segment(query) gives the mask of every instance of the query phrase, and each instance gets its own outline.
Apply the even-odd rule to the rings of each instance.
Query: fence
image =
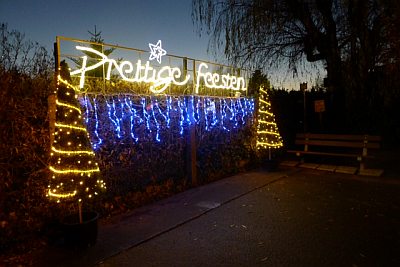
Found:
[[[245,79],[247,72],[224,65],[199,61],[189,58],[166,55],[167,59],[161,64],[151,67],[148,61],[143,65],[147,51],[62,37],[57,37],[57,62],[66,61],[71,68],[71,83],[79,89],[79,99],[84,120],[89,133],[92,145],[111,194],[118,195],[138,189],[152,181],[188,179],[194,184],[235,171],[251,159],[253,136],[254,99],[240,96],[239,92],[246,94],[245,83],[241,84],[239,77]],[[48,103],[54,106],[50,108],[50,118],[55,116],[54,99]],[[230,82],[232,86],[222,89],[224,83]],[[154,85],[157,81],[153,76],[160,77],[158,87]],[[157,95],[150,92],[153,85],[153,91],[160,91]],[[221,88],[210,88],[219,83]],[[200,70],[211,70],[212,74]],[[169,74],[164,76],[159,73]]]

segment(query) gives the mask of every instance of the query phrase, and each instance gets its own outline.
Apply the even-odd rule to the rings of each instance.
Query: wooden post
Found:
[[[306,109],[306,97],[307,83],[300,83],[300,91],[304,92],[303,93],[303,109],[304,107],[303,114],[303,129],[304,135],[307,131],[307,125],[306,120],[307,122]]]
[[[304,134],[305,141],[304,146],[304,151],[306,151],[307,153],[308,149],[308,143],[309,139],[308,134]]]
[[[183,79],[187,76],[188,66],[188,61],[186,57],[184,57],[183,60],[183,72],[184,76],[183,74]]]
[[[308,144],[309,138],[307,133],[305,133],[304,136],[305,141],[304,146],[304,151],[306,151],[307,153],[308,149]],[[303,157],[301,159],[301,163],[304,163],[305,159],[304,154]]]
[[[191,181],[192,185],[196,185],[198,184],[197,175],[197,156],[196,133],[196,126],[194,122],[194,119],[195,118],[191,117],[189,118],[192,123],[189,128],[186,141],[187,142],[186,161],[186,167],[189,178]],[[188,66],[188,62],[187,58],[183,58],[183,76],[185,77],[187,76]],[[191,105],[189,105],[188,116],[192,116],[193,112]],[[193,61],[193,70],[195,73],[195,61]]]
[[[196,90],[195,92],[197,78],[196,69],[196,62],[197,61],[193,60],[193,94],[197,94]]]
[[[196,125],[191,125],[188,136],[188,145],[190,154],[189,155],[189,167],[190,171],[189,173],[192,185],[196,185],[198,184],[197,175],[197,154],[196,135]]]
[[[56,38],[56,42],[54,44],[54,51],[55,67],[55,75],[57,78],[59,68],[60,66],[60,39],[58,35]]]
[[[364,170],[365,169],[365,165],[364,160],[366,159],[367,155],[367,149],[368,139],[368,135],[364,135],[363,146],[362,154],[360,162],[360,171]]]
[[[56,96],[55,94],[51,94],[48,98],[48,113],[49,125],[50,143],[50,147],[52,146],[54,139],[55,126],[56,116]]]
[[[49,125],[50,145],[50,149],[52,145],[54,140],[55,125],[56,117],[56,93],[54,93],[48,96],[48,115]],[[59,36],[56,37],[56,41],[54,44],[54,52],[53,50],[55,62],[54,83],[57,88],[58,81],[58,77],[60,64],[60,40]]]

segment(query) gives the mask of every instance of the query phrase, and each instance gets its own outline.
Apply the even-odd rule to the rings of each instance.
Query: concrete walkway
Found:
[[[300,170],[292,169],[288,169],[277,172],[268,173],[261,170],[241,174],[214,182],[210,184],[191,189],[184,192],[150,205],[144,206],[124,215],[114,217],[113,220],[101,221],[99,225],[99,232],[97,244],[90,248],[83,250],[76,250],[57,247],[50,247],[36,256],[34,266],[91,266],[99,263],[130,248],[135,247],[198,218],[212,210],[251,192],[293,174]]]
[[[34,265],[42,266],[246,266],[400,266],[400,179],[365,177],[298,168],[284,168],[277,172],[254,171],[223,179],[210,184],[192,189],[155,203],[100,223],[98,243],[94,246],[85,250],[71,250],[60,248],[49,248],[40,255]]]
[[[400,266],[400,186],[397,180],[383,179],[373,179],[366,177],[338,174],[313,170],[301,170],[282,177],[254,190],[226,202],[193,220],[187,222],[137,246],[133,247],[103,261],[98,265],[102,267],[117,266],[301,266],[309,267],[332,266]],[[243,178],[240,183],[246,183]]]

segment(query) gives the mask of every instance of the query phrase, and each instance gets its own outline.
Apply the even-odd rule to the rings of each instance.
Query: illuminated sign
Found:
[[[124,61],[118,62],[114,59],[110,58],[106,55],[90,47],[76,46],[77,50],[93,53],[99,56],[100,60],[88,66],[88,56],[82,56],[82,63],[81,68],[71,72],[71,75],[80,75],[80,80],[79,87],[84,88],[86,71],[87,72],[104,66],[106,71],[105,76],[105,80],[110,80],[112,70],[115,69],[118,73],[122,80],[133,83],[138,83],[142,82],[150,84],[149,90],[153,93],[163,93],[171,84],[181,86],[188,84],[191,79],[190,74],[183,74],[179,67],[164,66],[158,69],[151,66],[149,61],[143,62],[139,60],[134,64],[129,61]],[[247,91],[245,78],[227,74],[223,74],[208,72],[209,67],[206,63],[201,62],[196,73],[196,78],[194,82],[195,92],[197,94],[201,85],[203,85],[208,88],[242,91]],[[148,44],[151,50],[149,60],[155,59],[161,64],[161,57],[167,54],[165,50],[161,48],[161,39],[155,44]]]
[[[201,80],[203,79],[205,86],[209,88],[220,89],[226,89],[239,90],[246,91],[247,89],[245,83],[245,81],[243,77],[232,76],[228,74],[224,75],[221,75],[217,73],[206,72],[202,72],[203,68],[208,70],[208,65],[205,63],[201,63],[198,70],[197,75],[197,79],[195,87],[195,92],[198,93],[199,88]]]
[[[149,60],[157,59],[158,63],[161,64],[161,57],[164,55],[166,55],[166,51],[163,49],[162,48],[161,40],[159,40],[156,45],[149,43],[149,47],[151,51],[150,52]]]

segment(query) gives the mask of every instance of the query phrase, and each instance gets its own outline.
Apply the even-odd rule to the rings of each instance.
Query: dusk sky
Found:
[[[207,53],[209,36],[203,34],[200,38],[193,23],[191,16],[191,0],[176,0],[172,1],[160,0],[145,1],[141,0],[117,0],[109,1],[101,0],[93,1],[71,0],[66,1],[56,0],[0,0],[0,23],[7,23],[9,30],[14,29],[26,34],[26,38],[39,43],[52,51],[56,35],[86,40],[90,38],[88,30],[93,32],[96,25],[98,31],[102,31],[102,36],[106,43],[141,49],[148,50],[148,43],[154,43],[161,39],[163,43],[163,47],[169,54],[221,63],[225,63],[223,55],[217,58],[211,53]],[[298,84],[303,81],[311,83],[315,79],[308,77],[292,80],[290,75],[283,75],[275,71],[270,71],[269,76],[274,85],[298,89]]]

